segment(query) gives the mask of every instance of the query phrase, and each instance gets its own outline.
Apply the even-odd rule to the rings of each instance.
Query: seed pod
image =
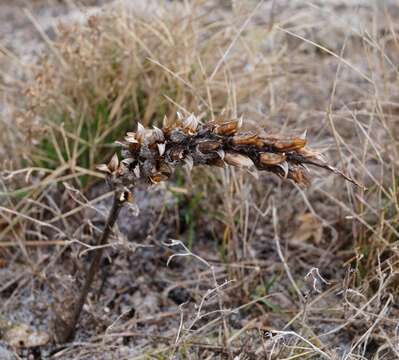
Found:
[[[227,136],[231,136],[235,134],[239,130],[240,126],[240,121],[235,120],[233,121],[225,122],[220,124],[216,124],[215,128],[213,130],[215,134]]]
[[[253,161],[248,157],[244,155],[234,152],[226,152],[224,158],[224,160],[227,164],[238,167],[249,168],[255,167]]]
[[[298,138],[293,138],[289,139],[280,139],[274,142],[272,146],[278,151],[292,151],[297,150],[303,148],[306,144],[307,143],[306,139]]]
[[[215,141],[202,141],[204,142],[200,142],[197,147],[198,150],[203,153],[207,153],[212,152],[218,150],[221,146],[221,144],[219,142]]]
[[[242,133],[244,134],[240,134],[233,137],[232,141],[233,145],[239,146],[242,145],[253,145],[257,146],[259,142],[259,140],[257,134],[251,133]]]
[[[271,166],[278,165],[282,163],[286,160],[286,155],[283,153],[272,153],[267,152],[263,153],[260,153],[259,158],[260,163],[263,165]]]

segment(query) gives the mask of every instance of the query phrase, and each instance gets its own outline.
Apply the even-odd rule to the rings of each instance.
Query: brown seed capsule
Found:
[[[263,165],[273,166],[274,165],[278,165],[282,163],[286,160],[286,155],[282,153],[260,153],[259,158],[260,163]]]
[[[207,153],[218,150],[219,149],[221,145],[219,142],[215,141],[203,141],[198,144],[198,150],[203,153]]]
[[[244,155],[234,152],[226,152],[224,157],[224,161],[228,164],[233,166],[240,167],[248,168],[255,167],[253,161],[248,157]]]
[[[292,138],[290,139],[280,139],[274,142],[272,146],[277,150],[280,151],[292,151],[297,150],[303,148],[306,144],[307,143],[306,139],[298,138]]]
[[[259,140],[257,134],[251,133],[242,133],[244,134],[240,134],[233,137],[232,142],[233,144],[237,146],[242,145],[257,145]]]
[[[226,122],[220,124],[216,124],[215,128],[213,129],[214,133],[219,135],[230,136],[234,135],[238,131],[241,126],[241,122],[236,120],[232,121]]]

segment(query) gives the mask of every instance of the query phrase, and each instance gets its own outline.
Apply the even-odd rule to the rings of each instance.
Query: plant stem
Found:
[[[113,227],[118,217],[120,211],[126,201],[119,191],[115,191],[114,196],[113,204],[111,209],[104,229],[102,235],[97,244],[98,248],[94,249],[94,257],[90,265],[85,282],[82,289],[78,300],[74,308],[72,320],[67,326],[62,340],[65,342],[73,340],[75,333],[77,324],[83,307],[85,303],[92,284],[95,277],[98,272],[100,266],[104,248],[104,246],[107,242]]]

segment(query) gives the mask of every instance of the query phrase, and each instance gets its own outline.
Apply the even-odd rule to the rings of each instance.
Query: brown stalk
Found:
[[[98,240],[97,247],[94,251],[94,256],[87,273],[86,278],[79,297],[74,307],[72,319],[69,324],[66,324],[65,330],[60,341],[64,343],[73,340],[76,330],[76,326],[79,320],[82,309],[85,303],[95,277],[98,271],[100,266],[105,244],[107,243],[113,227],[118,217],[120,211],[123,206],[130,197],[128,190],[125,189],[121,190],[115,190],[114,195],[112,208],[110,210],[106,224],[100,239]]]

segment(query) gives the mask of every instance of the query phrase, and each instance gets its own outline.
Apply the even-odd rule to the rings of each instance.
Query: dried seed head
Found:
[[[156,127],[152,130],[147,130],[138,122],[137,132],[128,132],[125,138],[126,142],[120,143],[124,148],[121,153],[124,160],[120,162],[115,154],[108,165],[101,164],[96,168],[111,175],[113,180],[121,178],[119,184],[130,184],[140,179],[156,184],[169,178],[172,174],[176,166],[184,164],[191,170],[193,166],[201,164],[215,166],[223,166],[227,164],[246,169],[257,177],[257,170],[264,170],[272,172],[284,178],[289,178],[301,185],[307,185],[309,181],[308,171],[302,166],[306,164],[320,167],[336,173],[350,181],[355,182],[338,170],[328,165],[320,154],[305,147],[306,143],[306,133],[296,137],[271,136],[253,132],[239,133],[243,120],[241,119],[218,123],[213,122],[202,125],[195,116],[191,115],[184,119],[182,115],[178,113],[178,124],[173,126],[168,125],[165,118],[163,130]]]
[[[283,153],[275,153],[263,152],[265,153],[260,153],[259,158],[260,163],[263,165],[269,166],[278,165],[282,163],[286,160],[286,155]]]
[[[255,167],[255,166],[253,162],[250,158],[246,156],[236,152],[226,152],[224,157],[224,161],[228,164],[233,166],[245,168],[251,168]]]

